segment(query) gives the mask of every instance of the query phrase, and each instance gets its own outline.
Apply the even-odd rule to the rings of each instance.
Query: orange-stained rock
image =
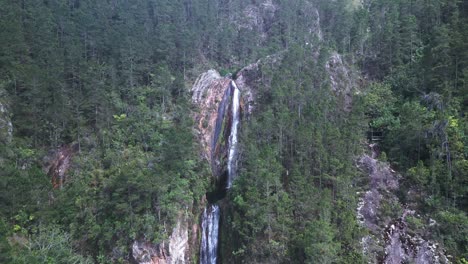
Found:
[[[198,136],[202,146],[203,157],[210,161],[211,161],[213,151],[212,147],[213,133],[215,128],[218,112],[219,103],[222,101],[225,91],[229,87],[230,79],[221,77],[217,71],[213,70],[209,70],[201,75],[196,81],[192,89],[193,94],[192,98],[192,102],[199,108],[194,115]]]
[[[45,170],[50,178],[51,176],[51,181],[54,188],[62,188],[65,182],[66,182],[67,174],[71,164],[71,160],[74,154],[77,150],[77,146],[65,145],[55,151],[52,155],[47,158],[48,160],[46,163]]]

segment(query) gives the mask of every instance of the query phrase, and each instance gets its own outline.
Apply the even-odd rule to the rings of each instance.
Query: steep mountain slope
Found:
[[[0,263],[320,263],[464,263],[468,257],[467,120],[467,2],[447,0],[367,0],[361,1],[287,0],[135,0],[89,1],[85,0],[17,1],[0,0],[0,187],[0,233]],[[380,155],[366,156],[368,141],[379,141]]]

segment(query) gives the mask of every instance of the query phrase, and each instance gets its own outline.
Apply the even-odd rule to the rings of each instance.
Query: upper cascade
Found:
[[[214,70],[209,70],[201,75],[197,80],[192,90],[193,93],[192,102],[199,107],[199,111],[195,115],[199,136],[203,147],[202,152],[204,156],[211,164],[213,174],[217,181],[217,190],[229,189],[235,176],[236,172],[238,137],[242,108],[244,104],[241,91],[235,81],[221,76]],[[247,93],[248,100],[252,102],[251,93]]]
[[[240,118],[240,92],[236,85],[235,81],[231,81],[231,87],[233,88],[232,105],[232,114],[231,129],[229,139],[229,145],[228,168],[228,172],[227,189],[231,188],[232,182],[236,175],[237,152],[238,134],[238,130]]]

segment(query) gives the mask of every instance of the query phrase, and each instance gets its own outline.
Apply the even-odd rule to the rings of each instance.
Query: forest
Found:
[[[468,263],[468,1],[457,0],[19,0],[0,0],[0,263],[380,263]],[[210,68],[219,72],[218,80],[233,80],[238,84],[243,100],[236,150],[236,175],[232,185],[222,193],[222,199],[212,196],[220,182],[212,166],[224,167],[224,154],[203,155],[206,124],[197,125],[201,102],[194,102],[194,87]],[[359,205],[374,186],[360,157],[371,156],[378,172],[388,168],[399,183],[395,189],[376,188],[382,198],[373,228],[364,227],[359,218]],[[423,241],[445,260],[437,262],[401,253],[402,260],[392,260],[386,242],[396,223],[404,223],[405,240]],[[204,208],[215,199],[221,210],[215,262],[203,262],[201,250]],[[185,225],[184,256],[178,261],[171,242]],[[140,260],[135,248],[137,240],[151,248],[150,259]],[[230,109],[221,128],[232,133],[226,125],[234,123]],[[364,238],[376,238],[370,247],[365,246]],[[247,111],[247,98],[251,94],[253,107]],[[213,149],[225,149],[214,142]],[[224,133],[219,140],[228,140]]]

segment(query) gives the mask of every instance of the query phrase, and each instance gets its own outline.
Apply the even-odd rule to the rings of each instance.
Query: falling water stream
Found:
[[[232,182],[236,174],[236,160],[238,136],[238,127],[240,116],[240,92],[236,85],[234,81],[231,81],[231,85],[232,85],[234,89],[233,93],[232,108],[232,118],[231,131],[229,139],[229,145],[228,168],[228,174],[227,189],[231,189]]]
[[[222,101],[218,113],[223,113],[222,115],[218,115],[218,124],[222,123],[222,119],[224,118],[224,105],[228,97],[232,98],[231,104],[231,115],[232,115],[229,139],[228,144],[228,159],[227,163],[228,171],[227,179],[225,188],[229,190],[236,175],[236,166],[238,135],[238,130],[240,119],[240,92],[234,81],[231,81],[229,88]],[[220,209],[217,204],[210,204],[205,209],[202,218],[202,238],[200,252],[200,264],[216,264],[217,260],[218,238],[219,231]],[[217,138],[217,133],[215,134],[214,144],[216,144]]]
[[[219,206],[217,205],[209,205],[204,211],[202,219],[202,234],[201,249],[200,264],[212,264],[216,263],[217,257],[218,233],[220,213]]]

